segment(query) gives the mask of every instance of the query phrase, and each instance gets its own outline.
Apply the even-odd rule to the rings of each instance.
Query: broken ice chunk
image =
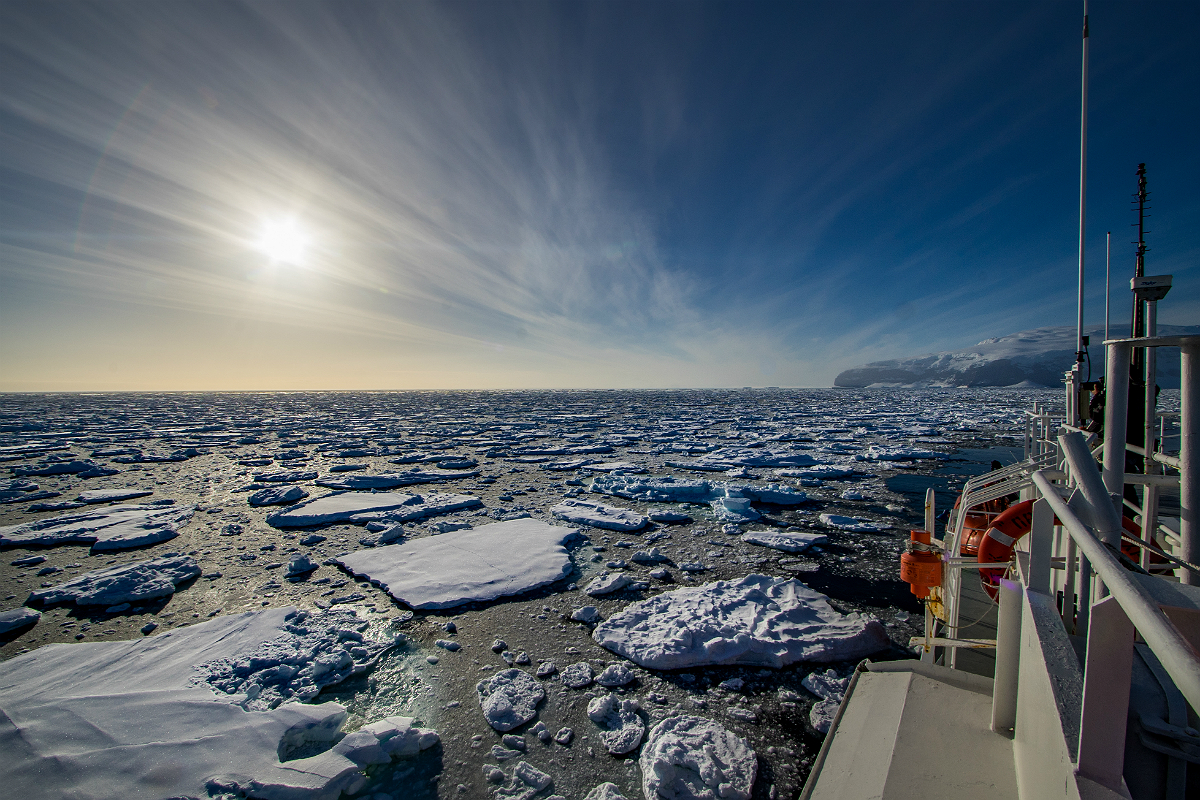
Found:
[[[600,645],[650,669],[676,669],[709,664],[747,664],[779,667],[798,661],[832,661],[856,659],[888,647],[888,637],[879,621],[857,614],[842,615],[830,606],[826,597],[797,581],[751,574],[737,581],[722,581],[672,591],[630,605],[596,627],[592,636]]]
[[[498,731],[506,732],[526,723],[536,716],[536,708],[545,696],[545,691],[531,676],[519,669],[508,669],[478,683],[476,687],[485,718],[491,727]]]
[[[586,662],[579,662],[569,666],[562,671],[561,676],[563,684],[569,688],[576,689],[583,688],[591,684],[593,680],[593,672],[591,666]]]
[[[645,798],[675,798],[679,800],[749,800],[757,772],[757,757],[747,741],[735,735],[717,723],[697,717],[682,715],[662,719],[650,732],[639,760]]]
[[[621,698],[616,695],[608,695],[591,700],[587,708],[587,714],[590,720],[602,729],[601,737],[610,753],[618,756],[634,751],[639,746],[645,733],[645,726],[638,714],[639,706],[635,700]]]

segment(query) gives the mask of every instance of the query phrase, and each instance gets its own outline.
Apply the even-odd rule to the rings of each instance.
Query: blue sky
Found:
[[[0,390],[337,389],[757,386],[829,386],[838,371],[864,362],[955,348],[1032,327],[1075,323],[1081,3],[1070,2],[649,2],[496,2],[81,3],[5,2],[0,15]],[[1198,3],[1091,3],[1087,320],[1103,321],[1104,231],[1113,230],[1114,319],[1127,320],[1133,259],[1130,202],[1138,162],[1147,162],[1153,201],[1148,272],[1176,275],[1161,321],[1200,323],[1200,62],[1186,37],[1200,28]],[[274,259],[260,246],[265,227],[288,224],[305,246],[297,264]]]

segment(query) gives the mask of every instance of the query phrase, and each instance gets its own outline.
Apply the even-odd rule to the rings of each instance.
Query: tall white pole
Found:
[[[1077,344],[1077,363],[1082,362],[1084,357],[1083,336],[1084,302],[1085,227],[1086,201],[1087,118],[1088,60],[1088,47],[1089,41],[1087,0],[1084,0],[1084,7],[1082,51],[1081,125],[1080,167],[1079,222]]]
[[[1109,339],[1110,303],[1110,272],[1111,250],[1111,232],[1107,232],[1106,245],[1106,281],[1105,285],[1106,289],[1105,304],[1105,340]]]

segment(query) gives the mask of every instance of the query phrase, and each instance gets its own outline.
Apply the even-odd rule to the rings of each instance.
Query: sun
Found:
[[[301,264],[310,239],[295,219],[288,219],[265,222],[255,246],[274,263]]]

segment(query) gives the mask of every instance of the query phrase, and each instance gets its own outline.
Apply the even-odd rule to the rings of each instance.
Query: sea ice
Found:
[[[826,513],[822,513],[819,517],[821,524],[830,527],[853,532],[879,532],[887,530],[888,526],[873,522],[865,519]]]
[[[601,737],[610,754],[622,755],[636,750],[645,734],[645,726],[638,714],[639,707],[636,701],[610,694],[590,700],[587,709],[587,714],[590,720],[602,729]]]
[[[823,734],[827,733],[847,690],[850,678],[841,678],[833,668],[821,672],[811,672],[802,679],[802,686],[821,699],[810,708],[810,723],[814,729]]]
[[[787,552],[796,553],[803,552],[814,545],[823,544],[829,540],[822,534],[794,531],[781,532],[775,531],[752,531],[742,535],[740,540],[753,544]]]
[[[478,470],[466,472],[434,472],[413,470],[409,472],[367,475],[354,475],[343,477],[318,479],[315,484],[328,488],[343,490],[391,489],[411,485],[474,477],[480,474]]]
[[[823,662],[855,659],[888,647],[887,635],[879,621],[857,614],[841,615],[830,606],[826,597],[797,581],[752,574],[737,581],[718,581],[697,587],[680,588],[630,605],[598,625],[592,633],[596,642],[646,668],[675,669],[714,664],[740,664],[779,667],[801,660]]]
[[[610,688],[614,687],[623,686],[635,680],[635,675],[624,663],[616,663],[608,666],[594,679],[597,684]]]
[[[336,492],[315,498],[268,515],[266,522],[276,528],[304,527],[351,521],[367,521],[372,518],[385,518],[389,521],[402,522],[442,513],[482,505],[478,497],[435,493],[424,496],[399,492]]]
[[[249,505],[257,507],[272,505],[281,505],[294,503],[309,496],[308,492],[299,486],[291,485],[264,488],[250,495],[248,499]]]
[[[545,698],[545,692],[541,685],[528,673],[515,668],[502,671],[478,683],[476,688],[484,715],[488,723],[493,729],[503,732],[509,731],[533,719],[536,715],[536,707]]]
[[[520,593],[553,583],[571,574],[572,566],[566,544],[578,535],[576,530],[526,518],[517,519],[361,551],[337,557],[335,561],[357,577],[365,578],[378,585],[394,598],[414,608],[447,608],[474,601],[485,601]]]
[[[178,585],[200,575],[202,570],[189,555],[168,555],[149,561],[113,566],[86,573],[66,582],[49,588],[34,590],[26,602],[47,606],[65,603],[73,603],[80,606],[113,606],[124,603],[136,603],[173,594]]]
[[[537,769],[524,761],[520,761],[514,768],[512,775],[506,776],[502,771],[499,777],[501,785],[494,790],[493,795],[494,800],[531,800],[536,794],[549,788],[553,785],[551,776]]]
[[[40,613],[34,609],[24,608],[18,608],[0,613],[0,635],[6,634],[12,631],[17,630],[36,623],[40,618]]]
[[[77,498],[78,502],[89,504],[112,502],[143,497],[153,494],[153,490],[121,489],[96,489],[81,492]]]
[[[583,800],[627,800],[620,792],[619,787],[610,782],[605,782],[592,789]]]
[[[152,503],[143,505],[125,505],[94,508],[0,528],[0,545],[56,545],[72,543],[92,543],[92,552],[132,548],[165,541],[178,536],[178,528],[188,521],[194,513],[194,507]]]
[[[647,584],[635,581],[628,574],[620,572],[609,573],[605,572],[593,579],[583,591],[590,596],[599,596],[608,594],[628,588],[641,589],[646,588]]]
[[[594,606],[589,605],[574,609],[571,614],[570,618],[574,621],[581,622],[587,624],[593,624],[601,621],[602,616],[598,609]]]
[[[757,757],[748,742],[713,721],[692,716],[683,715],[664,718],[651,730],[639,759],[645,800],[749,800],[757,772]]]
[[[340,637],[340,631],[355,632],[352,614],[312,615],[285,608],[228,616],[135,641],[48,645],[6,661],[0,669],[0,751],[0,781],[13,797],[208,797],[222,792],[273,800],[332,800],[362,781],[361,768],[399,756],[412,755],[437,743],[437,733],[413,727],[411,718],[387,717],[337,741],[348,713],[336,702],[312,706],[289,702],[275,704],[280,698],[316,695],[313,668],[341,652],[356,666],[370,661],[354,654],[376,652],[375,645]],[[326,686],[354,673],[354,666],[324,671],[317,683]],[[289,758],[290,753],[326,742],[333,747],[309,758]]]
[[[566,499],[549,509],[557,517],[578,524],[618,531],[632,531],[645,527],[648,523],[648,518],[633,511],[580,500]]]
[[[561,673],[561,681],[569,688],[576,689],[583,688],[589,685],[593,682],[593,671],[590,665],[586,662],[578,662],[565,668]]]
[[[47,476],[73,474],[83,478],[97,477],[116,474],[118,470],[99,465],[89,460],[74,460],[70,461],[52,461],[29,467],[12,467],[13,476]]]

